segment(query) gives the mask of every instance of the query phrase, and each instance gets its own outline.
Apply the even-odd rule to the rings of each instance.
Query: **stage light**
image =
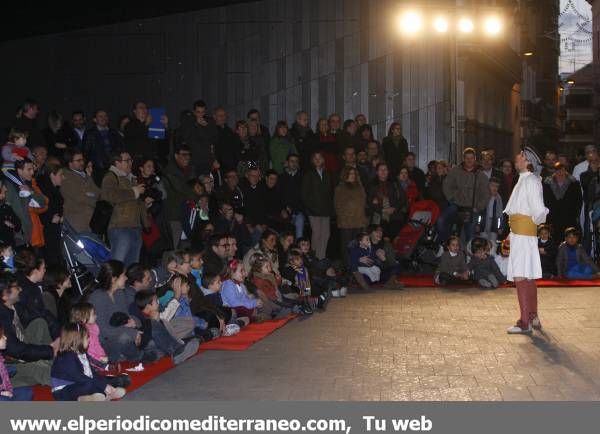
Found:
[[[485,19],[484,24],[484,29],[486,34],[490,36],[496,36],[501,33],[502,27],[502,23],[500,19],[497,17],[493,16]]]
[[[462,18],[459,20],[458,27],[461,33],[470,33],[472,32],[474,28],[474,24],[472,20],[468,18]]]
[[[527,51],[523,53],[523,56],[525,56],[529,57],[534,55],[534,52],[530,51]]]
[[[436,17],[433,23],[433,26],[436,32],[441,33],[445,33],[448,31],[449,25],[447,20],[443,17]]]
[[[570,85],[574,85],[575,83],[575,81],[571,79],[566,82]]]
[[[422,19],[421,15],[417,12],[413,11],[408,11],[403,14],[400,19],[400,30],[404,33],[410,35],[414,35],[420,31],[422,27]]]

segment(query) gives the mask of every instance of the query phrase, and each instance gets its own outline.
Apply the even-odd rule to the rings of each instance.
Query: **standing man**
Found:
[[[542,185],[539,177],[529,171],[528,167],[530,163],[522,151],[515,159],[515,166],[519,174],[519,179],[509,199],[505,212],[509,217],[511,232],[509,236],[511,245],[507,273],[507,279],[515,282],[520,310],[520,318],[515,325],[506,330],[510,334],[524,334],[532,332],[532,328],[541,329],[541,325],[537,313],[537,286],[535,280],[542,277],[541,262],[538,249],[537,226],[545,222],[548,209],[544,206]]]
[[[187,145],[191,149],[192,155],[192,165],[196,171],[196,175],[209,174],[214,170],[218,170],[220,166],[216,159],[215,151],[218,135],[214,119],[210,118],[207,113],[207,105],[203,100],[199,100],[193,103],[193,116],[184,118],[178,132],[178,143]]]
[[[325,168],[325,160],[320,152],[314,152],[312,158],[313,168],[306,172],[302,180],[302,199],[309,219],[312,232],[311,244],[315,250],[318,259],[322,259],[326,257],[326,252],[330,234],[330,219],[333,214],[333,185],[329,175]]]

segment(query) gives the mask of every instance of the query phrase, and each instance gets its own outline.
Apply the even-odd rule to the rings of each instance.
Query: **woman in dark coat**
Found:
[[[384,237],[392,239],[397,236],[406,219],[407,203],[406,197],[396,183],[391,180],[387,164],[385,163],[379,163],[376,168],[377,174],[376,178],[371,185],[368,192],[367,201],[371,216],[371,223],[381,225],[384,232]]]
[[[555,171],[553,175],[546,178],[543,182],[544,202],[549,211],[546,221],[552,228],[552,238],[558,243],[563,240],[565,229],[569,227],[579,227],[579,219],[582,203],[582,196],[580,184],[575,178],[568,174],[564,165],[560,163],[556,163],[554,167]]]
[[[508,203],[512,191],[518,180],[519,176],[516,171],[514,165],[513,161],[509,159],[504,159],[501,163],[502,176],[500,182],[499,193],[501,197],[504,204]]]
[[[387,137],[384,138],[382,144],[385,161],[388,163],[392,178],[394,178],[398,175],[400,167],[403,165],[405,158],[409,151],[407,140],[403,137],[400,123],[395,122],[390,125]]]
[[[63,213],[64,199],[60,191],[60,187],[64,179],[63,169],[60,165],[49,164],[47,173],[36,179],[42,192],[48,199],[48,210],[39,216],[44,227],[44,238],[45,242],[44,251],[44,257],[47,265],[63,265],[63,259],[61,245],[61,227],[63,220]]]

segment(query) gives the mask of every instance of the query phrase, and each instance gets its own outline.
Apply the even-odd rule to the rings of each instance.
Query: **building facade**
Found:
[[[425,14],[433,11],[435,6],[454,13],[463,11],[482,15],[489,7],[499,11],[506,21],[504,36],[496,40],[488,40],[480,35],[456,41],[456,51],[451,50],[452,36],[436,37],[428,31],[410,40],[402,39],[397,27],[398,0],[265,0],[4,43],[0,47],[2,59],[18,59],[19,68],[3,68],[4,79],[0,83],[3,100],[1,119],[10,119],[19,103],[27,96],[40,100],[43,109],[57,109],[66,115],[78,107],[91,114],[98,107],[106,108],[114,121],[138,100],[167,109],[172,126],[177,126],[180,112],[199,98],[205,99],[210,107],[224,106],[229,113],[229,124],[244,117],[249,108],[259,108],[265,123],[272,127],[282,118],[292,123],[296,110],[308,110],[313,127],[320,117],[336,112],[347,118],[363,113],[367,116],[377,137],[382,138],[393,121],[401,122],[404,134],[422,166],[432,159],[457,160],[464,146],[495,147],[499,156],[510,156],[530,132],[522,133],[521,100],[549,99],[549,86],[541,83],[553,74],[539,76],[539,70],[553,69],[558,60],[557,52],[541,50],[550,66],[524,67],[521,55],[521,29],[530,23],[521,21],[523,3],[541,3],[515,0],[469,1],[465,0],[423,1]],[[452,116],[456,116],[457,144],[452,148]],[[532,82],[522,80],[524,73],[531,75],[534,68],[535,76]]]
[[[592,17],[593,22],[592,27],[593,54],[592,69],[593,82],[594,106],[594,142],[596,145],[600,144],[600,0],[588,0],[586,1],[592,5]]]

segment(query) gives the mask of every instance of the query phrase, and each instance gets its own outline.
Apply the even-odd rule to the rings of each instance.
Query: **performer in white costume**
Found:
[[[504,212],[508,215],[511,229],[510,238],[510,250],[507,273],[507,279],[515,282],[521,314],[520,318],[515,325],[507,330],[509,334],[531,333],[532,328],[540,329],[541,325],[537,313],[537,286],[535,280],[542,277],[541,263],[538,248],[537,225],[545,222],[548,210],[544,205],[541,179],[527,168],[530,164],[525,154],[521,152],[515,159],[515,166],[519,173],[519,179],[511,195]]]

